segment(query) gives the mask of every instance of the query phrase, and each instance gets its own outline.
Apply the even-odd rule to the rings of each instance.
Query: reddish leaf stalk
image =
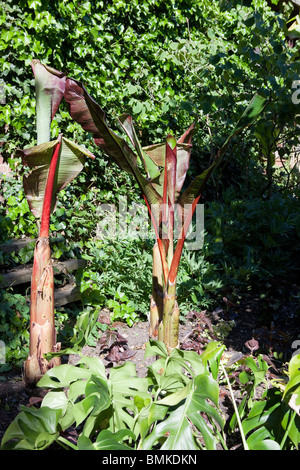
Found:
[[[158,339],[164,342],[168,350],[178,347],[179,319],[179,308],[176,299],[176,281],[179,264],[183,246],[188,228],[198,201],[200,197],[196,198],[187,218],[184,222],[182,233],[182,237],[178,242],[180,247],[173,252],[175,193],[176,177],[177,157],[176,146],[173,148],[167,143],[166,147],[165,170],[163,186],[162,217],[162,231],[161,235],[153,214],[153,213],[145,195],[144,198],[153,223],[157,242],[153,254],[153,287],[150,308],[150,336]],[[163,278],[164,283],[159,280],[159,273]],[[170,278],[171,273],[170,266],[174,267]],[[168,239],[164,239],[166,234]]]
[[[151,338],[157,338],[162,336],[159,331],[162,326],[163,304],[163,295],[162,266],[160,253],[157,241],[153,248],[153,268],[152,279],[153,279],[152,286],[152,293],[150,305],[150,329],[149,333]]]
[[[145,201],[152,221],[154,228],[158,245],[161,258],[162,265],[163,275],[164,284],[166,285],[168,280],[169,274],[169,270],[166,258],[165,250],[164,248],[162,239],[159,237],[158,230],[156,225],[156,221],[155,221],[149,204],[144,194],[143,196]]]
[[[192,207],[189,213],[187,218],[184,220],[184,224],[182,230],[181,236],[178,240],[175,250],[170,269],[169,278],[169,283],[173,284],[176,280],[181,256],[185,240],[188,229],[198,202],[201,196],[201,193],[193,200]]]
[[[61,144],[61,139],[62,135],[60,135],[59,140],[55,148],[53,156],[51,160],[45,191],[43,208],[41,220],[40,231],[39,237],[48,237],[49,235],[50,218],[51,212],[52,203],[53,195],[53,190],[56,174],[57,165],[58,161]]]
[[[177,149],[176,145],[173,149],[167,142],[166,146],[165,167],[165,171],[167,175],[167,185],[169,205],[168,208],[168,238],[169,242],[168,259],[168,265],[170,269],[170,267],[173,255],[174,243],[174,221],[175,199],[176,178],[177,160]]]

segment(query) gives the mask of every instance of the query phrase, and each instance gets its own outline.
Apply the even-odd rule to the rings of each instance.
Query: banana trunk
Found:
[[[24,365],[24,369],[25,381],[27,386],[34,386],[45,372],[50,368],[60,364],[60,358],[55,358],[48,362],[43,355],[50,352],[57,352],[60,348],[60,344],[56,344],[56,335],[54,317],[54,278],[51,257],[51,252],[48,237],[40,237],[36,243],[31,285],[30,335],[29,355]]]

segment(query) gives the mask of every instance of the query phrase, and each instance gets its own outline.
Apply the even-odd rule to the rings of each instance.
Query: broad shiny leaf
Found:
[[[43,450],[56,440],[59,435],[58,425],[58,421],[61,414],[61,410],[42,407],[39,409],[25,407],[21,407],[21,411],[7,429],[1,443],[1,448],[5,449],[24,450]]]
[[[93,443],[90,439],[85,436],[79,436],[77,444],[78,446],[78,450],[130,450],[130,448],[126,445],[119,442],[126,437],[135,438],[134,434],[129,430],[124,429],[124,430],[113,433],[108,430],[102,430],[99,434],[97,438],[96,442]]]
[[[62,99],[65,89],[66,81],[66,77],[64,73],[60,72],[55,69],[42,64],[37,58],[32,61],[32,67],[35,78],[36,102],[37,135],[37,143],[39,144],[50,141],[50,131],[51,121],[56,113]]]
[[[143,175],[138,167],[137,156],[131,149],[125,140],[117,135],[108,125],[106,120],[106,116],[103,110],[89,94],[85,88],[81,83],[74,80],[68,79],[66,86],[65,99],[69,106],[69,110],[72,118],[78,122],[86,131],[92,133],[96,145],[103,149],[118,165],[122,169],[134,175],[147,201],[149,207],[152,211],[153,222],[158,227],[160,218],[160,212],[159,207],[162,202],[162,198],[151,184]]]
[[[144,441],[143,448],[144,450],[151,449],[159,439],[165,438],[165,441],[161,447],[161,450],[199,450],[199,448],[194,437],[190,424],[186,416],[189,403],[188,398],[183,405],[174,410],[169,414],[168,418],[158,424],[151,433]]]

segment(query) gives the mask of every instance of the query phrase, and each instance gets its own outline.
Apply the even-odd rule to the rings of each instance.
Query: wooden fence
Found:
[[[80,300],[80,294],[78,286],[76,286],[70,273],[86,266],[87,262],[82,259],[70,259],[61,262],[59,261],[53,262],[54,276],[59,275],[65,275],[64,277],[65,285],[55,289],[54,302],[55,306],[62,306],[75,301]],[[6,288],[28,283],[30,285],[32,270],[32,265],[27,264],[25,265],[20,265],[10,269],[11,268],[0,269],[0,288]],[[8,254],[11,253],[17,253],[26,246],[36,240],[30,238],[18,239],[20,240],[13,239],[4,244],[0,245],[0,252]]]

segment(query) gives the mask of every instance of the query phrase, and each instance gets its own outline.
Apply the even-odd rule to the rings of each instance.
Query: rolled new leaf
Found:
[[[50,136],[51,122],[55,115],[59,106],[65,91],[66,82],[66,78],[65,74],[55,69],[42,64],[37,58],[32,61],[32,67],[35,78],[36,104],[37,137],[37,144],[45,143],[50,141]]]
[[[177,155],[176,160],[176,175],[175,198],[175,202],[177,201],[181,190],[184,183],[189,166],[191,151],[192,147],[191,140],[195,130],[195,126],[193,123],[188,130],[177,140],[176,151]],[[158,192],[162,195],[163,189],[163,183],[164,177],[163,175],[165,166],[166,142],[165,142],[143,147],[144,152],[155,162],[157,166],[163,168],[161,172],[161,177],[152,176],[152,182]]]
[[[137,136],[133,122],[132,117],[128,114],[124,114],[119,117],[119,121],[127,134],[129,136],[130,140],[134,147],[142,163],[148,179],[152,179],[160,175],[160,170],[158,166],[144,150]]]

